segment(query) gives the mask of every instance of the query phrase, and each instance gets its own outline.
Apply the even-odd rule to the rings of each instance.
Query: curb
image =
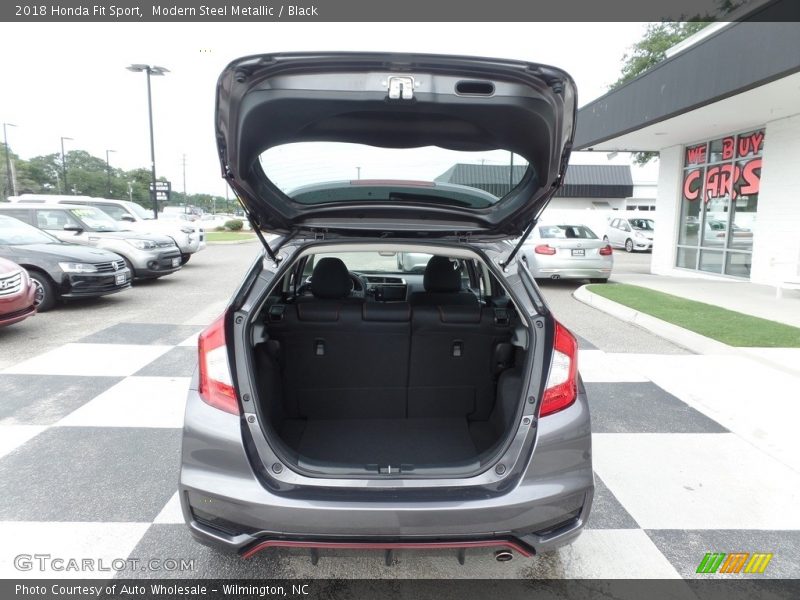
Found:
[[[800,375],[800,369],[794,369],[751,352],[746,348],[734,347],[701,335],[673,324],[641,312],[593,293],[584,286],[580,287],[573,292],[574,298],[623,321],[631,323],[644,329],[675,344],[698,354],[736,355],[742,356],[780,370],[795,376]]]

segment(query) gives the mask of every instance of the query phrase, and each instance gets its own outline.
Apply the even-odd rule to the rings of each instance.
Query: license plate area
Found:
[[[123,273],[119,273],[115,275],[115,284],[118,285],[124,284],[126,281],[126,275]]]
[[[585,249],[573,249],[572,248],[571,253],[572,256],[581,257],[585,256]]]

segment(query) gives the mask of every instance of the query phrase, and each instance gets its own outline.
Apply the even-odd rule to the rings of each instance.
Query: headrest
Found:
[[[332,257],[324,257],[315,266],[312,273],[311,290],[314,297],[322,299],[335,299],[342,298],[349,295],[352,285],[348,270],[344,262],[338,258]]]
[[[457,263],[452,262],[448,257],[442,256],[433,256],[428,262],[424,274],[423,282],[424,288],[427,292],[443,292],[447,293],[460,291],[461,287],[461,278],[460,273],[457,269]]]

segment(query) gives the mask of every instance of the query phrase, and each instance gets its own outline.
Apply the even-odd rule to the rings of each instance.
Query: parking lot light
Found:
[[[149,123],[151,158],[151,168],[152,184],[151,195],[154,219],[158,219],[158,209],[156,185],[156,173],[154,143],[153,116],[152,111],[151,76],[164,76],[169,70],[163,67],[153,65],[141,64],[132,64],[125,69],[134,72],[146,72]]]

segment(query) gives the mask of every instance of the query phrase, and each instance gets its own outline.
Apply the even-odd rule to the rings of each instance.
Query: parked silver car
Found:
[[[637,217],[635,218],[614,218],[610,220],[603,239],[614,248],[623,248],[628,252],[652,250],[655,225],[653,219]]]
[[[122,256],[134,277],[139,279],[156,278],[175,272],[181,268],[181,254],[175,242],[166,235],[142,233],[126,229],[98,208],[92,206],[82,205],[36,203],[32,204],[16,203],[0,205],[0,213],[14,217],[45,231],[66,242],[96,247],[114,252]]]
[[[576,224],[554,224],[552,225],[537,225],[523,246],[521,252],[535,278],[546,279],[589,279],[595,283],[605,283],[612,273],[614,259],[612,249],[608,242],[600,239],[588,226]]]

